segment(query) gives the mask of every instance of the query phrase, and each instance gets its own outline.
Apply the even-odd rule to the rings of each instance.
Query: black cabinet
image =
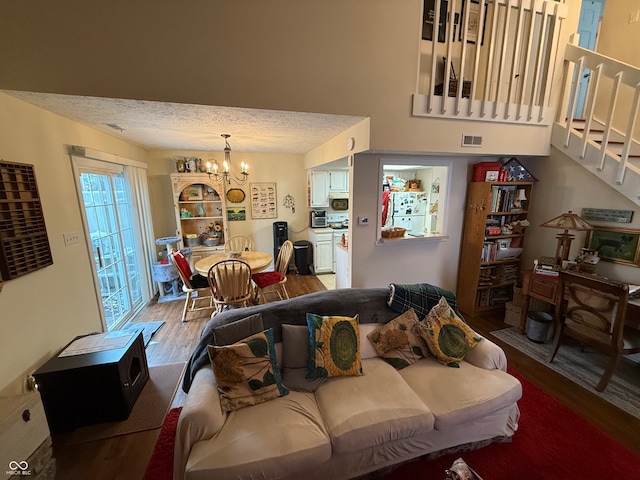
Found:
[[[57,433],[72,430],[78,427],[97,423],[122,420],[126,419],[149,377],[148,368],[142,332],[127,332],[125,337],[112,332],[76,339],[34,373],[42,399],[51,433]],[[79,354],[65,355],[79,341],[88,342],[93,346],[87,349],[88,353],[81,353],[82,349],[76,349]]]

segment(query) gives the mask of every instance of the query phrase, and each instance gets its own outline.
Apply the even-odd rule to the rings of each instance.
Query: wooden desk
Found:
[[[254,251],[244,251],[239,259],[249,264],[252,274],[259,272],[267,268],[271,263],[273,258],[270,254]],[[218,262],[229,259],[226,253],[222,253],[205,257],[195,263],[195,268],[202,276],[207,276],[209,270],[212,265]]]
[[[522,293],[525,296],[520,315],[519,329],[521,334],[525,334],[528,310],[531,297],[544,301],[555,306],[558,300],[560,292],[558,291],[559,281],[559,277],[539,274],[535,274],[532,270],[523,271]],[[640,329],[640,299],[633,299],[628,302],[627,311],[625,319],[625,325]]]

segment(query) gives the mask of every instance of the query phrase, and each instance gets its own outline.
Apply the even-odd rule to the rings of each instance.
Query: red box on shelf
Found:
[[[474,168],[473,181],[478,182],[484,182],[486,179],[486,173],[490,171],[494,171],[499,173],[502,166],[501,162],[481,162],[473,165]],[[498,180],[497,175],[495,180]]]

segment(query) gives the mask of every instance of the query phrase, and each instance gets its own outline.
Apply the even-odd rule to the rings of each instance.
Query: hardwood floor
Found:
[[[640,455],[640,444],[637,440],[640,424],[638,419],[605,402],[591,392],[575,384],[490,335],[492,331],[506,326],[500,317],[485,316],[467,319],[474,329],[499,344],[506,352],[510,366],[581,415]],[[64,446],[60,437],[54,437],[54,454],[57,464],[57,480],[91,479],[100,480],[138,480],[142,478],[159,432],[157,429],[71,446]],[[187,322],[180,322],[182,305],[181,301],[159,304],[154,300],[142,310],[134,321],[141,322],[162,320],[166,322],[146,349],[149,366],[186,361],[197,342],[201,331],[210,316],[206,311],[188,315]],[[325,286],[315,276],[299,276],[291,273],[288,277],[287,289],[291,297],[324,290]],[[183,405],[185,396],[180,388],[171,407]]]
[[[157,429],[69,446],[64,445],[65,435],[53,435],[54,458],[56,458],[57,480],[76,480],[80,479],[103,480],[138,480],[142,479],[160,430]],[[160,303],[153,299],[135,318],[135,322],[143,322],[164,320],[165,324],[154,337],[146,349],[148,365],[153,366],[187,361],[199,338],[202,329],[210,317],[210,312],[204,311],[189,313],[186,322],[180,322],[184,301]],[[286,287],[290,297],[298,296],[326,289],[316,276],[291,274],[287,276]],[[186,395],[179,388],[171,407],[182,406]]]

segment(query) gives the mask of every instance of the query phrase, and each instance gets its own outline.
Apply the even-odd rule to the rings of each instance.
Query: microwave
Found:
[[[328,222],[327,218],[326,211],[322,210],[312,210],[310,213],[310,224],[311,228],[323,228],[328,226]]]

